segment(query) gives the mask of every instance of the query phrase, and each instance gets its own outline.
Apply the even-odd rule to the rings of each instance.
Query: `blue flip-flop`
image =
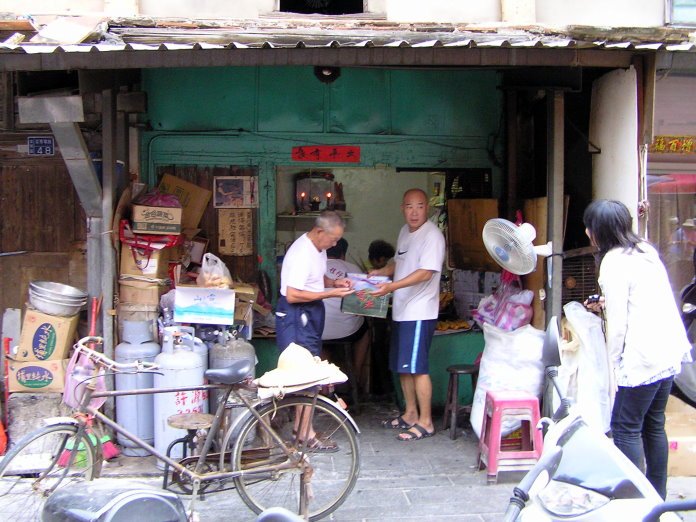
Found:
[[[404,431],[397,436],[397,440],[404,442],[419,440],[426,438],[431,437],[435,434],[435,430],[429,432],[422,426],[418,424],[414,424],[411,428],[415,428],[420,435],[414,433],[410,431]],[[406,437],[402,437],[402,435],[406,435]]]
[[[382,427],[388,429],[393,429],[406,430],[412,427],[414,425],[409,424],[405,421],[401,415],[400,415],[392,419],[389,419],[382,421]],[[393,422],[396,421],[396,424]]]

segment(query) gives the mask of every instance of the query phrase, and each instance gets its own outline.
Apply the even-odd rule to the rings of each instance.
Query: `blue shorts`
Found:
[[[281,295],[278,300],[276,311],[276,340],[278,348],[282,352],[289,344],[293,342],[307,349],[315,356],[320,356],[322,344],[321,338],[324,326],[325,309],[322,301],[316,301],[294,304],[288,303],[285,297]]]
[[[390,370],[395,373],[418,374],[429,374],[429,349],[436,325],[438,320],[407,321],[392,321],[392,331],[390,351]]]

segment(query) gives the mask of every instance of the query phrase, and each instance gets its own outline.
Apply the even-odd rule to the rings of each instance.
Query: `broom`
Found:
[[[91,426],[87,434],[93,445],[97,445],[97,436],[93,433],[96,431],[99,436],[98,440],[101,444],[102,448],[102,455],[105,460],[109,460],[116,457],[120,454],[120,449],[115,445],[110,436],[101,432],[101,429],[97,429],[96,426]],[[97,317],[102,301],[102,297],[98,298],[94,297],[91,304],[90,324],[89,335],[92,337],[96,335],[96,327]],[[68,443],[58,459],[58,464],[63,467],[67,465],[69,461],[70,455],[73,449],[73,444]],[[76,457],[79,463],[79,453],[81,448],[78,446],[78,454]]]
[[[108,461],[120,455],[120,450],[114,443],[110,436],[102,431],[102,426],[94,425],[91,427],[98,437],[102,447],[102,454],[104,459]],[[102,302],[102,295],[99,299],[95,298],[92,299],[89,336],[96,336],[96,328],[97,318]]]
[[[74,449],[76,452],[72,465],[79,468],[83,468],[86,467],[86,458],[84,442],[80,442],[76,450],[75,449],[75,440],[67,440],[65,449],[62,452],[57,462],[58,466],[65,467],[69,465],[71,456]],[[97,444],[97,439],[93,433],[87,433],[93,446]]]

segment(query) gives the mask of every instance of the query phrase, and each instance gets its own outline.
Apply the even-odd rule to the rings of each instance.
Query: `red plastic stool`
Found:
[[[488,470],[487,477],[488,484],[496,484],[498,471],[523,470],[531,469],[538,460],[541,455],[543,443],[542,433],[536,427],[540,419],[539,401],[537,397],[526,392],[518,391],[488,391],[486,395],[484,412],[479,445],[479,471],[485,466]],[[522,428],[521,449],[507,450],[501,447],[501,433],[502,423],[504,418],[512,418],[522,422]]]

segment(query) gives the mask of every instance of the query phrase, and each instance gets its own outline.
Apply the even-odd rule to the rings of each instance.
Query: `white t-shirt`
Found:
[[[411,321],[437,319],[439,311],[440,278],[445,252],[445,239],[438,227],[430,221],[426,221],[416,232],[410,232],[407,225],[403,225],[398,238],[395,259],[395,266],[394,281],[400,280],[419,269],[433,270],[433,275],[428,281],[396,290],[393,299],[393,321]]]
[[[341,298],[336,297],[334,298],[328,298],[323,300],[325,311],[325,322],[322,339],[327,340],[344,338],[356,332],[361,326],[364,321],[364,317],[353,314],[346,314],[340,311],[341,302]],[[333,280],[345,278],[347,273],[361,273],[362,271],[354,264],[338,259],[327,259],[327,267],[326,276]]]
[[[287,296],[287,286],[302,290],[320,292],[324,291],[324,274],[326,270],[327,255],[325,251],[318,251],[305,232],[292,244],[284,256],[281,272],[281,284],[280,291],[283,296]]]

